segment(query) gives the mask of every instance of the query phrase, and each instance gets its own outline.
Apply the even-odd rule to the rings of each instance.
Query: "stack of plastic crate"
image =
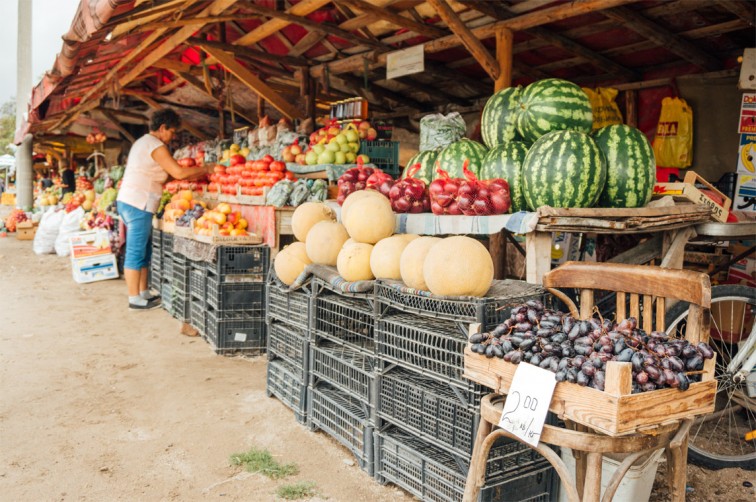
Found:
[[[208,264],[205,282],[205,314],[203,335],[217,353],[227,355],[238,353],[247,354],[262,354],[266,349],[265,301],[265,277],[268,272],[270,247],[264,246],[222,246],[217,249],[216,262]]]
[[[206,319],[207,301],[206,303],[207,289],[208,263],[200,261],[194,261],[190,262],[189,282],[190,306],[189,323],[203,335],[206,333]]]
[[[173,304],[174,290],[172,283],[172,278],[174,270],[174,259],[173,244],[174,234],[167,232],[162,232],[161,276],[162,280],[160,290],[162,301],[162,307],[170,313]]]
[[[189,277],[191,266],[191,260],[179,253],[173,253],[173,271],[171,276],[172,296],[169,312],[173,317],[183,322],[189,321],[190,309],[190,304]]]
[[[381,482],[392,482],[424,500],[441,501],[461,501],[476,432],[480,419],[479,406],[481,398],[491,390],[463,379],[464,353],[470,323],[481,323],[483,328],[492,328],[509,315],[509,307],[543,296],[541,288],[519,281],[497,281],[490,298],[451,300],[405,292],[396,281],[377,281],[375,290],[376,316],[375,336],[380,368],[378,389],[375,476]],[[550,500],[554,493],[553,484],[554,476],[549,463],[533,450],[514,441],[502,440],[493,447],[488,460],[487,477],[481,500]]]
[[[149,273],[149,286],[154,290],[160,292],[162,287],[162,231],[153,227],[151,239],[151,259]]]
[[[377,394],[376,370],[377,366],[376,347],[374,337],[375,311],[372,293],[344,293],[322,280],[314,278],[311,305],[310,369],[308,407],[308,422],[311,429],[324,431],[350,450],[357,460],[361,468],[372,475],[374,471],[373,433],[376,422],[375,402]]]
[[[267,292],[266,319],[268,331],[268,354],[267,383],[266,391],[269,397],[275,396],[294,412],[296,419],[301,423],[307,423],[307,391],[309,363],[310,301],[311,290],[309,285],[291,292],[278,278],[271,267],[267,283]]]

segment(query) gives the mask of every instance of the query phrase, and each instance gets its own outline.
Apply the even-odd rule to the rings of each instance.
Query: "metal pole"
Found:
[[[21,127],[30,100],[32,85],[32,0],[18,0],[18,27],[17,50],[17,76],[16,99],[16,129]],[[32,136],[27,134],[16,154],[16,198],[17,206],[25,210],[31,210],[33,203],[33,169]]]

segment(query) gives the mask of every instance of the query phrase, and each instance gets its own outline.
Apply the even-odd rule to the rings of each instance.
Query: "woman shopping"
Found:
[[[124,272],[129,298],[129,310],[148,310],[160,306],[160,296],[151,296],[148,285],[148,272],[151,255],[151,246],[150,242],[153,216],[157,209],[162,195],[162,187],[169,175],[176,179],[187,179],[206,174],[207,168],[203,167],[183,168],[173,159],[167,147],[180,125],[181,119],[172,109],[164,109],[154,113],[150,122],[149,132],[137,140],[130,150],[122,183],[117,199],[118,212],[127,229]]]

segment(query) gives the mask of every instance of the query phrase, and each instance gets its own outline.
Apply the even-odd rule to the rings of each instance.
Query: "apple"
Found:
[[[302,149],[298,144],[294,144],[290,146],[289,149],[292,154],[296,156],[302,153]]]
[[[330,143],[325,147],[327,151],[333,152],[337,152],[341,150],[339,143],[334,141]]]
[[[305,161],[307,165],[314,165],[318,163],[318,161],[319,153],[315,151],[315,149],[308,151],[305,157]]]
[[[361,131],[367,131],[370,127],[371,129],[371,125],[369,122],[365,121],[364,121],[359,124],[358,129]]]
[[[318,140],[317,144],[319,145],[323,145],[327,143],[327,139],[326,137],[322,137]]]
[[[352,152],[347,152],[345,155],[346,162],[345,163],[351,164],[355,163],[356,159],[356,154]]]
[[[340,144],[344,144],[348,143],[348,140],[346,135],[344,134],[340,134],[336,136],[335,140]]]
[[[335,155],[333,151],[326,151],[318,155],[317,159],[317,163],[320,164],[333,164],[335,159]]]
[[[316,144],[319,139],[320,136],[316,133],[318,132],[314,132],[309,135],[310,144]]]
[[[342,164],[346,163],[346,156],[345,152],[339,151],[335,153],[335,157],[334,162],[337,164]]]
[[[377,132],[375,129],[371,128],[369,128],[366,135],[366,139],[369,141],[372,141],[376,139],[377,137]]]
[[[350,147],[350,151],[356,154],[358,153],[360,148],[360,144],[359,141],[355,141],[357,142],[352,142],[348,143],[349,147]]]
[[[358,132],[352,129],[349,129],[342,135],[346,138],[347,142],[352,143],[356,142],[359,140],[359,136]]]
[[[339,143],[338,139],[336,139],[340,136],[332,136],[334,137],[329,136],[328,138],[329,138],[327,143],[330,144],[335,143]]]
[[[339,127],[335,127],[333,126],[329,128],[327,132],[328,134],[334,136],[338,135],[341,131]]]
[[[302,153],[296,155],[295,162],[301,165],[303,165],[307,164],[306,159],[306,154]]]
[[[291,151],[289,147],[285,148],[283,149],[282,156],[283,161],[288,162],[294,162],[295,160],[296,155]]]
[[[369,157],[366,155],[362,154],[358,156],[357,156],[356,160],[361,160],[363,164],[368,164],[370,161]]]
[[[325,145],[321,144],[317,144],[312,147],[312,151],[313,151],[318,155],[325,151]]]

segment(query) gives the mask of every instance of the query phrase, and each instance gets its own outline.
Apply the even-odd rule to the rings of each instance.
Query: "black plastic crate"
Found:
[[[255,246],[222,246],[218,248],[215,263],[210,266],[218,277],[220,282],[264,282],[268,271],[270,256],[270,248],[266,245],[259,245]]]
[[[149,273],[149,287],[159,293],[161,291],[162,283],[162,278],[160,272],[156,268],[151,267]]]
[[[373,307],[367,300],[334,294],[314,294],[312,301],[312,335],[330,340],[335,343],[347,345],[364,352],[374,354],[375,350],[374,328],[375,320]]]
[[[378,316],[386,315],[393,309],[408,313],[452,321],[464,324],[481,323],[484,330],[492,328],[510,316],[511,308],[532,299],[543,300],[544,290],[540,286],[517,280],[495,280],[488,293],[490,297],[476,298],[452,299],[404,292],[399,289],[400,281],[377,280],[375,288],[376,308]]]
[[[160,290],[161,296],[161,304],[164,309],[170,312],[172,305],[173,301],[174,293],[173,287],[171,283],[163,279]]]
[[[206,314],[206,324],[205,335],[217,354],[232,354],[236,352],[246,354],[262,354],[266,349],[266,325],[262,317],[244,320],[224,320],[219,318],[217,312],[207,309]]]
[[[284,360],[293,367],[299,378],[306,382],[307,378],[309,341],[306,331],[300,328],[277,322],[268,323],[268,354],[269,360],[280,358]]]
[[[294,412],[295,417],[299,423],[305,424],[307,417],[307,386],[305,382],[296,376],[296,370],[290,365],[283,360],[279,359],[268,362],[266,392],[269,397],[276,397]]]
[[[310,288],[305,288],[295,291],[288,291],[288,287],[279,281],[272,268],[268,277],[266,293],[267,295],[267,307],[266,316],[269,322],[272,320],[277,320],[297,327],[305,330],[309,330],[310,314]]]
[[[174,272],[174,260],[172,256],[163,255],[162,262],[162,276],[165,281],[172,281]]]
[[[407,314],[400,314],[376,319],[376,339],[377,351],[385,367],[389,367],[391,363],[411,369],[440,381],[468,388],[472,383],[462,377],[464,366],[464,349],[467,343],[467,337],[456,323],[449,321],[424,318]]]
[[[162,231],[158,229],[154,228],[152,228],[151,237],[151,244],[153,248],[158,248],[158,249],[162,248]]]
[[[342,392],[327,384],[320,384],[315,387],[309,387],[308,414],[310,427],[314,430],[321,429],[344,446],[354,455],[362,469],[373,476],[374,459],[373,446],[373,428],[369,422],[369,416],[364,404],[349,394]]]
[[[362,141],[360,147],[360,153],[367,155],[370,159],[370,163],[381,169],[388,174],[394,177],[398,177],[400,168],[399,163],[399,142],[389,141]]]
[[[199,268],[193,263],[190,271],[189,282],[189,290],[192,297],[202,303],[206,303],[207,289],[207,271],[206,267]]]
[[[167,232],[162,232],[162,245],[163,255],[173,255],[173,248],[174,234]]]
[[[183,322],[188,322],[190,319],[190,305],[191,303],[189,295],[184,295],[176,294],[177,289],[174,289],[173,297],[170,305],[169,312],[174,318]]]
[[[391,482],[424,501],[441,502],[462,502],[467,474],[467,465],[462,465],[450,454],[398,428],[392,428],[384,431],[376,431],[376,454],[375,477],[381,483]],[[503,456],[515,457],[531,448],[512,441],[496,443],[491,450],[487,466],[486,485],[482,488],[479,500],[483,502],[498,502],[551,501],[553,490],[553,470],[548,462],[542,459],[536,463],[526,460],[516,469],[505,473],[496,470],[496,460]],[[527,453],[527,459],[533,455]]]
[[[378,415],[381,420],[401,427],[440,447],[467,458],[471,455],[476,432],[480,419],[480,399],[492,391],[480,386],[477,391],[464,392],[449,385],[401,368],[396,368],[380,376],[380,397],[378,401]]]
[[[206,330],[206,320],[205,316],[206,310],[204,302],[193,297],[190,302],[190,310],[189,321],[190,325],[199,331],[199,332],[204,334]]]
[[[265,284],[261,283],[218,283],[213,276],[208,276],[206,283],[206,301],[209,306],[220,313],[223,319],[254,317],[260,317],[264,319],[265,313]]]
[[[375,404],[377,390],[376,385],[377,360],[375,356],[359,352],[353,348],[328,342],[324,342],[317,345],[311,345],[310,370],[313,386],[321,379],[347,392],[373,408]]]
[[[171,278],[175,289],[181,294],[187,297],[190,295],[189,282],[189,277],[191,269],[190,262],[183,255],[175,254],[173,262],[173,271]]]

